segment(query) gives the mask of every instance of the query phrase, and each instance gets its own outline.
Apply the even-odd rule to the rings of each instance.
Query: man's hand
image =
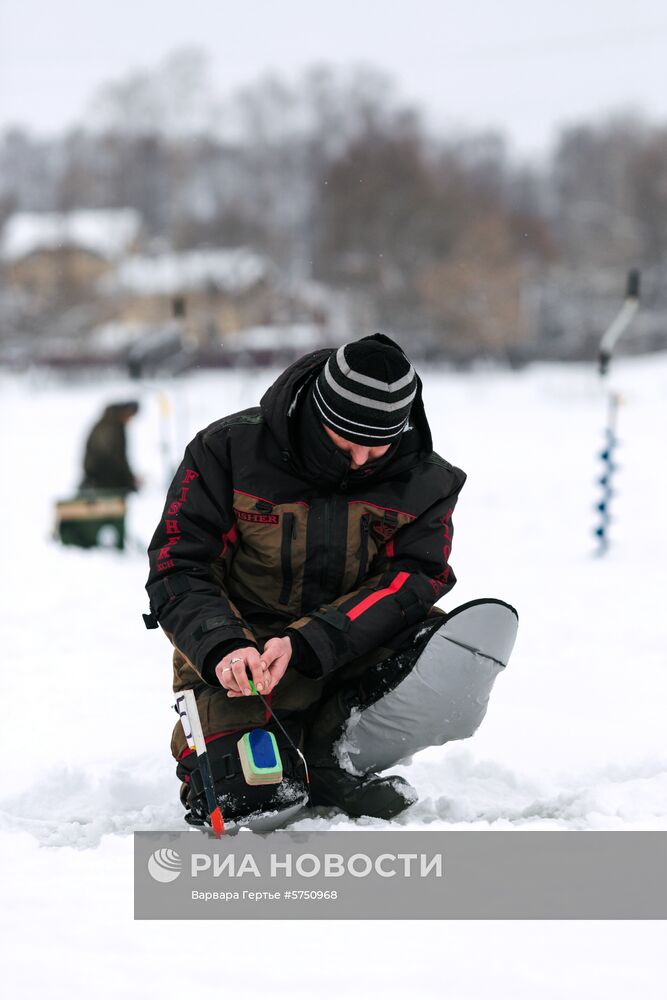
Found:
[[[262,660],[266,665],[268,682],[262,693],[266,695],[274,689],[285,673],[292,655],[292,643],[288,637],[276,637],[268,640],[265,645],[262,655]]]
[[[267,671],[268,663],[265,656],[261,656],[257,649],[253,647],[244,647],[225,655],[215,668],[215,673],[222,687],[226,689],[229,697],[241,697],[252,693],[248,681],[247,668],[249,668],[257,691],[264,694],[270,688],[269,675]]]

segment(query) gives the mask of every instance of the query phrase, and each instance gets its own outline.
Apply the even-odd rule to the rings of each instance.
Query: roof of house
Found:
[[[35,213],[27,212],[15,213],[6,220],[0,244],[0,254],[6,261],[17,261],[37,251],[58,249],[64,247],[75,247],[87,250],[111,261],[116,260],[130,248],[137,237],[141,227],[141,216],[133,208],[101,210],[78,210],[66,213],[48,212]]]
[[[249,249],[241,247],[229,249],[192,250],[178,253],[164,253],[153,256],[136,255],[128,258],[120,264],[111,280],[123,290],[145,295],[172,295],[189,291],[212,289],[228,292],[243,292],[255,286],[269,274],[270,264],[264,257]]]
[[[300,350],[304,352],[322,346],[323,332],[321,327],[312,323],[293,323],[257,326],[241,329],[226,340],[225,347],[227,351],[238,352],[282,348],[286,346],[293,350]]]

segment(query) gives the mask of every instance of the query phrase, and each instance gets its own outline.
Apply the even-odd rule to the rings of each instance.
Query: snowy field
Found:
[[[146,558],[142,551],[160,514],[168,470],[196,430],[224,414],[256,403],[274,372],[210,374],[139,386],[121,382],[68,383],[41,376],[0,377],[0,422],[4,471],[3,710],[6,752],[0,806],[3,970],[8,997],[176,997],[210,989],[209,967],[227,996],[394,996],[411,990],[423,997],[496,998],[625,997],[631,988],[644,998],[662,996],[664,926],[656,923],[550,922],[230,924],[136,923],[132,920],[132,830],[184,828],[168,744],[173,721],[169,643],[161,633],[144,631]],[[498,596],[518,607],[519,637],[508,669],[498,677],[487,717],[474,739],[424,752],[401,771],[417,786],[421,800],[391,826],[410,829],[657,830],[667,829],[667,750],[665,746],[667,533],[663,527],[666,501],[667,355],[619,362],[613,380],[624,393],[611,551],[603,560],[592,557],[605,403],[591,367],[537,366],[520,374],[489,372],[427,375],[424,395],[438,451],[470,474],[456,514],[453,558],[459,583],[442,604],[447,609],[477,597]],[[50,541],[53,500],[70,494],[76,485],[84,436],[106,402],[138,396],[143,410],[130,427],[132,461],[147,483],[129,512],[133,544],[127,554],[65,550]],[[322,813],[296,822],[298,828],[369,826]],[[259,942],[266,961],[261,981],[251,972]],[[169,401],[169,418],[162,417],[161,392]]]

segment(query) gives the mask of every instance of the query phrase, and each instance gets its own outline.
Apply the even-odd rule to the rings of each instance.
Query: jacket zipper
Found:
[[[331,530],[329,501],[325,500],[323,507],[323,531],[324,545],[321,555],[320,586],[323,594],[327,593],[328,589],[327,585],[328,575],[328,560],[330,552],[331,542]]]
[[[292,557],[292,542],[296,537],[296,521],[294,513],[287,513],[283,515],[283,526],[281,548],[281,558],[282,586],[279,598],[279,603],[287,605],[291,595],[293,580]]]
[[[367,571],[368,553],[369,527],[369,515],[364,515],[360,520],[360,537],[359,560],[359,568],[357,578],[355,584],[355,590],[359,587],[365,576]]]

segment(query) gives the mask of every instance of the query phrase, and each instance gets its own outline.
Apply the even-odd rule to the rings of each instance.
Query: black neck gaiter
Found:
[[[312,396],[312,388],[304,392],[304,400],[297,405],[293,418],[294,422],[294,438],[301,465],[309,479],[320,482],[329,489],[351,490],[383,473],[398,451],[401,441],[400,437],[395,440],[386,454],[374,462],[363,465],[360,469],[352,470],[350,458],[334,445],[325,430]]]

